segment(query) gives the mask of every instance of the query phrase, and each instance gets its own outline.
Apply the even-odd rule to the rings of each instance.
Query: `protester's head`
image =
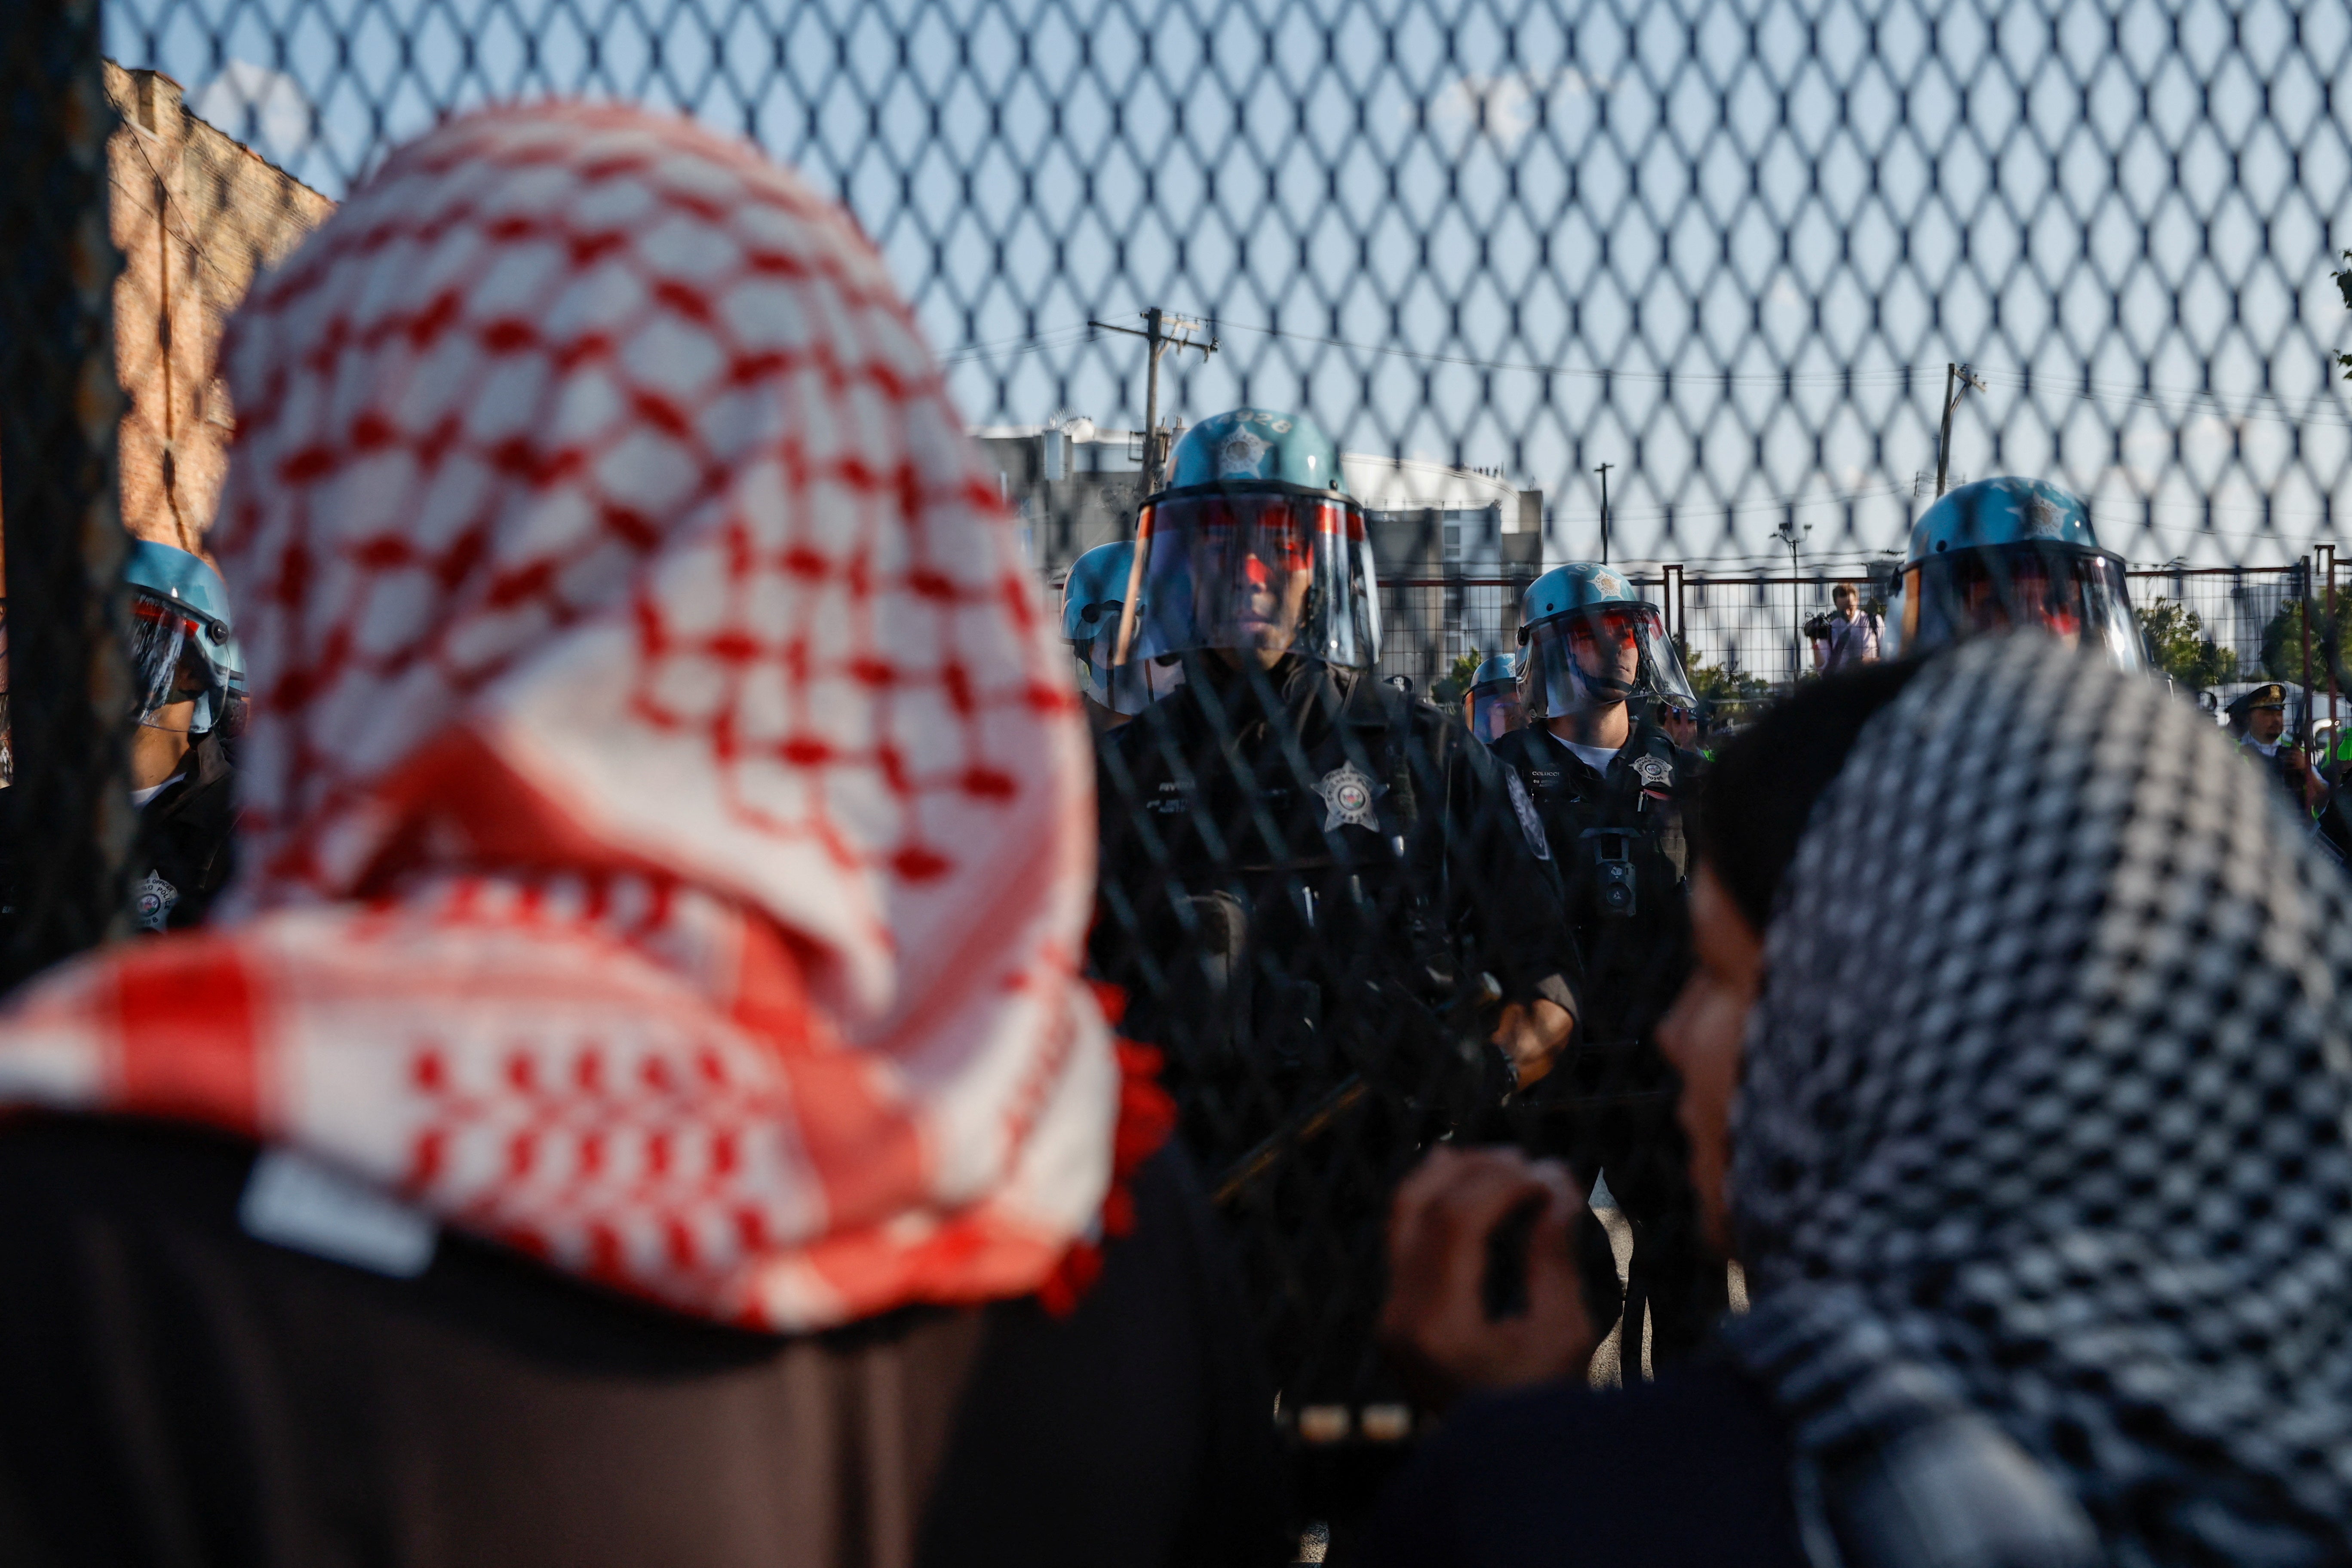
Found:
[[[253,669],[243,897],[248,925],[102,963],[181,965],[234,991],[250,1072],[181,1091],[168,1109],[311,1146],[435,1210],[600,1279],[711,1314],[789,1328],[832,1323],[919,1300],[981,1300],[1034,1289],[1095,1224],[1108,1179],[1119,1073],[1095,1000],[1075,977],[1093,884],[1088,749],[1057,646],[1007,518],[878,256],[841,209],[743,145],[632,110],[546,105],[464,116],[395,153],[241,308],[223,353],[240,433],[214,541]],[[76,970],[37,1000],[55,1040],[104,1020],[105,970]]]
[[[1760,944],[1729,1130],[1729,1226],[1756,1305],[1727,1330],[1733,1350],[1801,1418],[1800,1446],[1885,1444],[1925,1410],[1979,1411],[2064,1485],[2118,1562],[2333,1561],[2347,1554],[2352,1448],[2345,1371],[2352,1340],[2352,915],[2344,884],[2193,708],[2150,682],[2032,635],[1978,639],[1928,665],[1868,724],[1805,812],[1777,805],[1738,829],[1735,792],[1769,783],[1726,765],[1711,779],[1702,898]]]
[[[1689,1140],[1703,1226],[1718,1249],[1727,1246],[1724,1197],[1730,1104],[1738,1082],[1742,1037],[1762,973],[1763,933],[1815,805],[1837,776],[1866,722],[1902,692],[1917,669],[1912,662],[1861,665],[1805,686],[1724,745],[1703,785],[1696,825],[1699,858],[1691,884],[1695,969],[1660,1030],[1660,1043],[1684,1079],[1681,1116]]]

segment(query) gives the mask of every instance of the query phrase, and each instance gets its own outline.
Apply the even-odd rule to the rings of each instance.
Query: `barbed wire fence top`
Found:
[[[1591,554],[1600,510],[1595,465],[1615,464],[1611,512],[1619,559],[1785,563],[1771,531],[1791,516],[1812,524],[1806,563],[1860,562],[1898,546],[1933,471],[1948,362],[1977,369],[1954,426],[1954,472],[2049,476],[2088,495],[2105,543],[2137,563],[2283,563],[2335,531],[2352,451],[2352,416],[2330,363],[2346,316],[2328,271],[2339,216],[2352,210],[2352,147],[2339,107],[2352,80],[2352,12],[2281,3],[1861,5],[1700,0],[1682,4],[1127,3],[712,0],[106,0],[107,52],[179,80],[189,108],[333,198],[437,117],[485,102],[569,94],[671,108],[754,141],[848,203],[910,296],[972,425],[1037,424],[1060,412],[1139,426],[1143,393],[1139,345],[1086,327],[1158,305],[1210,321],[1223,352],[1170,365],[1165,406],[1192,419],[1242,402],[1307,408],[1350,450],[1489,468],[1549,497],[1549,557]]]

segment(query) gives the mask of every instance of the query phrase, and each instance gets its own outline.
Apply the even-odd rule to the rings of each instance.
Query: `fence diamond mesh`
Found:
[[[24,472],[45,439],[27,409],[78,406],[76,346],[105,330],[103,301],[59,286],[100,200],[121,256],[112,331],[123,391],[121,518],[140,536],[199,545],[235,422],[207,356],[236,297],[404,139],[470,105],[558,94],[672,109],[752,140],[849,205],[913,304],[1050,584],[1083,548],[1129,531],[1153,458],[1145,347],[1124,333],[1157,308],[1186,322],[1161,366],[1156,407],[1175,429],[1239,404],[1307,411],[1336,437],[1377,543],[1388,638],[1377,669],[1432,693],[1471,655],[1511,646],[1520,590],[1546,563],[1602,556],[1628,565],[1728,700],[1797,673],[1831,581],[1876,584],[1937,479],[2031,473],[2080,490],[2142,605],[2195,612],[2207,685],[2286,673],[2283,607],[2308,595],[2352,474],[2352,416],[2333,375],[2345,315],[2329,271],[2336,216],[2352,209],[2352,12],[2274,0],[2022,0],[1867,6],[1833,1],[1236,0],[1152,5],[1080,0],[106,0],[110,197],[50,147],[0,179],[41,232],[11,262],[7,540],[20,724],[17,791],[100,792],[109,706],[88,702],[93,603],[60,531],[115,498],[97,445],[46,501]],[[1227,1192],[1297,1434],[1335,1445],[1385,1441],[1411,1428],[1366,1342],[1382,1186],[1429,1137],[1489,1127],[1475,1061],[1514,910],[1478,868],[1496,822],[1450,732],[1414,720],[1392,745],[1333,725],[1234,757],[1280,701],[1254,676],[1193,710],[1202,735],[1155,720],[1106,757],[1103,940],[1172,1060],[1197,1151]],[[1664,1234],[1686,1208],[1663,1084],[1633,1025],[1562,1097],[1551,1131]],[[1352,767],[1406,877],[1382,882],[1322,791]],[[49,879],[93,879],[106,827],[92,821],[18,851]],[[79,58],[10,82],[17,115],[57,117]],[[1413,937],[1395,952],[1339,934],[1376,928]]]

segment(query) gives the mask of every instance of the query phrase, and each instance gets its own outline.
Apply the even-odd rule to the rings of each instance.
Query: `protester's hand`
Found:
[[[1387,1237],[1391,1283],[1380,1324],[1381,1342],[1427,1403],[1439,1406],[1465,1393],[1540,1383],[1582,1373],[1599,1338],[1585,1309],[1572,1244],[1572,1226],[1590,1222],[1583,1195],[1566,1170],[1554,1162],[1532,1163],[1512,1149],[1461,1150],[1435,1147],[1401,1185],[1391,1206]],[[1527,1311],[1494,1321],[1487,1317],[1485,1288],[1491,1232],[1507,1216],[1531,1200],[1544,1206],[1527,1245]]]
[[[1567,1045],[1574,1026],[1574,1017],[1568,1010],[1547,999],[1538,998],[1530,1005],[1515,1003],[1505,1005],[1497,1027],[1490,1039],[1511,1059],[1520,1089],[1527,1088],[1548,1074]]]

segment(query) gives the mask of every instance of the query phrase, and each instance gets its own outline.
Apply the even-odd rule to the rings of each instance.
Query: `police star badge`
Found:
[[[1325,775],[1316,787],[1327,805],[1327,817],[1322,828],[1328,832],[1346,824],[1378,831],[1378,822],[1373,811],[1373,801],[1386,790],[1350,763],[1346,762]]]
[[[1671,787],[1673,781],[1673,765],[1664,758],[1645,754],[1633,760],[1633,768],[1644,790],[1664,790]]]
[[[134,887],[135,922],[139,929],[151,931],[161,931],[166,929],[169,914],[180,897],[179,890],[158,872],[152,870]]]
[[[1239,477],[1258,477],[1259,463],[1269,445],[1245,428],[1236,428],[1218,448],[1218,469],[1220,478]]]

